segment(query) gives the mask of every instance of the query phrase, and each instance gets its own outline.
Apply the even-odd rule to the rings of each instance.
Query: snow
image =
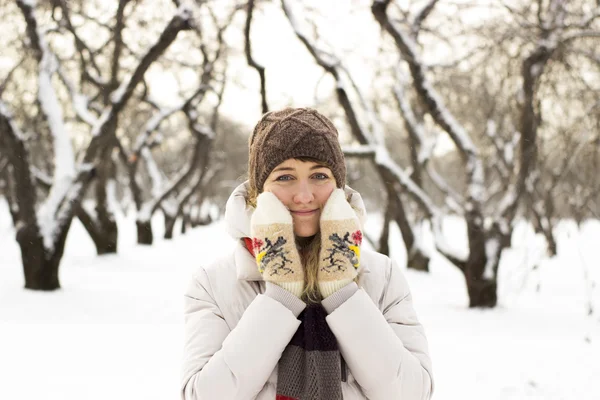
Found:
[[[481,159],[478,156],[471,154],[469,158],[468,164],[467,168],[470,173],[472,171],[469,181],[468,185],[468,189],[469,198],[475,202],[481,204],[483,201],[485,193],[485,173],[483,163]]]
[[[149,119],[145,126],[144,130],[137,138],[135,142],[134,149],[134,153],[139,153],[146,144],[149,136],[159,127],[162,122],[176,111],[180,110],[180,108],[172,108],[168,109],[162,109],[158,112],[154,114],[152,118]]]
[[[15,137],[24,143],[27,139],[26,135],[24,135],[14,122],[12,114],[8,108],[5,103],[0,100],[0,113],[8,122],[13,132]]]
[[[65,199],[73,183],[73,179],[70,177],[64,177],[58,180],[55,175],[53,183],[47,198],[40,207],[38,211],[38,220],[40,231],[44,241],[44,245],[47,250],[52,251],[54,248],[54,243],[56,238],[58,225],[57,224],[56,216],[58,209]]]
[[[427,194],[417,185],[414,182],[402,168],[396,164],[385,147],[382,146],[377,149],[375,160],[376,164],[384,166],[394,174],[405,189],[408,190],[410,196],[416,199],[424,207],[425,207],[428,213],[434,216],[439,215],[440,212]]]
[[[532,78],[536,78],[540,76],[543,69],[543,64],[541,63],[536,63],[532,64],[530,69]]]
[[[515,157],[515,149],[520,139],[520,135],[516,134],[513,137],[512,141],[510,143],[506,143],[503,150],[503,156],[506,161],[507,165],[513,165]]]
[[[411,126],[412,131],[415,135],[418,143],[420,147],[418,155],[418,161],[421,165],[431,158],[435,145],[435,139],[427,139],[424,126],[418,122],[403,90],[402,84],[398,83],[393,89],[394,95],[399,107],[402,111],[402,115],[407,124]]]
[[[137,220],[141,222],[145,222],[150,220],[152,212],[152,210],[154,207],[154,203],[153,201],[150,201],[143,203],[141,209],[138,211],[137,216]]]
[[[348,146],[342,146],[343,153],[347,156],[357,156],[370,155],[376,153],[378,147],[369,145],[350,145]]]
[[[88,106],[89,100],[86,96],[79,93],[73,93],[73,106],[78,116],[86,123],[91,126],[94,126],[97,122],[97,118],[89,111]]]
[[[497,131],[497,127],[495,121],[491,120],[493,119],[488,119],[486,127],[486,135],[491,138],[492,138],[496,137]]]
[[[486,257],[487,259],[483,274],[483,278],[490,280],[494,278],[494,266],[498,260],[499,254],[500,244],[498,238],[493,238],[486,241],[485,245]]]
[[[52,84],[52,76],[56,70],[57,66],[57,61],[47,48],[44,42],[44,38],[40,35],[40,43],[44,53],[39,67],[38,96],[42,110],[44,111],[52,135],[55,162],[54,177],[55,181],[62,181],[66,178],[70,178],[74,177],[75,171],[75,163],[73,150],[69,135],[64,124],[62,109],[55,90]]]
[[[120,208],[119,206],[119,202],[117,194],[117,183],[116,179],[112,178],[107,180],[106,186],[107,206],[109,211],[114,214],[117,213]]]
[[[141,154],[145,160],[147,169],[152,183],[152,197],[158,197],[162,194],[163,190],[163,181],[162,174],[154,159],[150,149],[147,147],[143,147],[141,150]]]
[[[207,263],[230,249],[231,241],[225,234],[222,222],[189,230],[187,234],[168,242],[162,239],[162,217],[153,218],[156,242],[152,247],[135,245],[135,216],[116,215],[120,227],[119,254],[99,257],[79,221],[74,219],[60,272],[62,289],[53,293],[25,292],[19,254],[5,201],[0,200],[0,398],[15,400],[178,399],[183,341],[183,292],[198,265]],[[579,230],[573,222],[565,221],[556,227],[559,257],[543,261],[543,239],[527,224],[518,225],[513,237],[513,247],[503,254],[499,274],[499,306],[492,310],[469,310],[463,275],[433,250],[430,274],[406,270],[416,309],[429,339],[436,386],[434,400],[512,400],[554,400],[565,399],[594,400],[600,398],[600,333],[598,315],[588,316],[583,261],[597,283],[600,276],[599,221],[587,221]],[[455,248],[466,249],[467,241],[464,220],[449,216],[444,221],[444,232]],[[404,266],[406,258],[405,246],[392,246],[392,257]],[[379,233],[382,216],[374,213],[367,221],[367,228]],[[401,235],[395,225],[390,232],[392,242],[400,243]],[[423,227],[423,243],[431,247],[431,232]],[[597,291],[593,303],[600,304]]]
[[[179,6],[177,10],[176,15],[183,20],[188,20],[192,18],[193,14],[192,9],[190,4],[183,4]]]
[[[462,236],[466,236],[466,225],[461,227],[459,223],[455,224],[460,228],[454,227],[452,234],[449,234],[445,228],[444,221],[439,218],[434,218],[432,226],[433,230],[432,232],[435,245],[442,252],[460,261],[466,261],[468,258],[468,246],[458,247],[456,243],[451,243],[447,238],[456,234],[454,230],[462,228],[463,232],[458,233]]]
[[[71,140],[64,123],[62,108],[52,83],[52,78],[58,67],[58,61],[47,45],[42,31],[38,28],[37,33],[42,53],[42,57],[39,64],[38,97],[42,109],[46,117],[52,137],[54,156],[54,168],[53,183],[48,196],[38,211],[40,229],[46,249],[52,251],[57,231],[56,214],[75,178],[75,160]]]
[[[123,101],[123,97],[130,83],[132,77],[130,76],[129,76],[125,79],[124,79],[118,88],[110,94],[110,99],[112,104],[114,105],[122,102]]]
[[[97,136],[101,134],[102,134],[102,130],[111,118],[113,111],[112,107],[106,107],[104,111],[102,113],[100,117],[96,122],[96,124],[92,127],[92,131],[91,133],[93,137]]]

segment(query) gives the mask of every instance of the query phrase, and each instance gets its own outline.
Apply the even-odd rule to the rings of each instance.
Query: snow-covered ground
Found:
[[[159,240],[151,247],[136,246],[133,219],[122,219],[118,255],[97,257],[91,241],[77,220],[70,231],[60,274],[62,289],[52,293],[24,291],[19,251],[4,200],[0,200],[0,399],[20,400],[157,399],[178,399],[183,324],[182,293],[194,269],[229,248],[230,243],[220,222],[208,227],[195,229],[170,241]],[[439,257],[434,257],[429,275],[407,270],[419,316],[428,334],[435,371],[436,390],[434,396],[436,400],[525,399],[600,399],[600,309],[591,317],[587,315],[590,287],[586,286],[585,271],[598,283],[600,275],[600,221],[590,221],[579,232],[572,223],[565,222],[558,228],[560,257],[542,262],[537,270],[532,267],[543,253],[543,241],[525,225],[519,226],[513,238],[514,249],[502,260],[500,285],[500,304],[495,310],[468,310],[463,278],[458,270]],[[445,228],[450,244],[466,248],[464,227],[459,220],[448,218]],[[405,256],[404,249],[393,249],[392,256],[402,264]],[[162,237],[162,221],[155,221],[155,237]],[[600,307],[597,288],[592,293],[595,307]],[[368,229],[377,230],[377,221],[371,218]],[[399,232],[393,231],[393,238],[399,241]]]

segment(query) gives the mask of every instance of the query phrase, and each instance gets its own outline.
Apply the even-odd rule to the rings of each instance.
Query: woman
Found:
[[[313,109],[286,109],[265,114],[255,127],[249,146],[249,180],[235,189],[227,204],[225,217],[229,233],[239,242],[234,250],[211,264],[199,267],[185,297],[186,329],[182,391],[184,400],[217,399],[267,399],[271,400],[314,399],[430,399],[432,390],[431,366],[426,337],[413,309],[410,291],[399,267],[387,257],[376,252],[361,249],[364,207],[360,194],[345,186],[345,165],[336,129],[328,119]]]

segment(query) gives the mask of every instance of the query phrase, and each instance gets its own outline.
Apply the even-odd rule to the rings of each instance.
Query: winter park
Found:
[[[600,400],[600,3],[595,0],[354,0],[350,1],[8,0],[0,3],[0,306],[0,399],[22,400],[171,399],[384,399]]]

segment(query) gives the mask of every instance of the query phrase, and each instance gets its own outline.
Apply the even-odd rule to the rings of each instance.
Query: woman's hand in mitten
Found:
[[[323,210],[320,221],[321,245],[318,273],[317,277],[321,294],[324,299],[356,279],[360,258],[360,246],[362,242],[362,234],[359,220],[355,212],[346,199],[344,190],[338,188],[332,192]]]
[[[259,270],[265,281],[272,282],[289,291],[300,298],[304,287],[304,273],[299,254],[295,244],[292,216],[287,208],[273,193],[264,192],[257,197],[257,205],[251,219],[251,232],[254,252]]]

